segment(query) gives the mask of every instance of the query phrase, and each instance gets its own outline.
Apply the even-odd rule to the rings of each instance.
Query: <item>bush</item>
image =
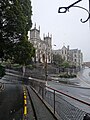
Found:
[[[5,69],[1,64],[0,66],[0,77],[3,77],[5,74]]]
[[[61,78],[73,78],[77,77],[76,74],[69,74],[71,75],[67,74],[62,74],[58,76]]]

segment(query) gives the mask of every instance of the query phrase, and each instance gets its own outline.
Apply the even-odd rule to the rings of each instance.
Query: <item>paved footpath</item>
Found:
[[[30,87],[27,87],[32,100],[35,111],[36,112],[37,120],[58,120],[54,117],[55,116],[51,114],[51,113],[40,99]]]

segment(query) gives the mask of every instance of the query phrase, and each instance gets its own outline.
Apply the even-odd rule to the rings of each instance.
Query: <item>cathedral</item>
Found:
[[[49,35],[49,32],[48,35],[45,36],[45,33],[43,36],[43,40],[41,39],[40,34],[40,25],[38,29],[36,27],[36,23],[34,27],[34,28],[30,30],[29,36],[29,40],[33,45],[36,50],[35,51],[35,56],[34,61],[40,63],[45,63],[43,62],[51,63],[52,59],[52,35]]]

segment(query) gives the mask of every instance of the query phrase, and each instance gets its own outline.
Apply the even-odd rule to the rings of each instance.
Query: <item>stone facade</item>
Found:
[[[52,50],[52,53],[56,55],[57,54],[61,55],[61,56],[64,60],[69,62],[71,64],[77,66],[75,67],[80,67],[81,69],[83,62],[83,55],[81,51],[82,50],[74,49],[70,49],[68,45],[67,47],[64,46],[60,49],[56,50]]]
[[[35,62],[44,63],[46,61],[48,62],[46,63],[51,63],[52,59],[51,61],[52,56],[51,58],[52,50],[52,37],[53,36],[49,35],[49,32],[47,36],[44,35],[43,38],[43,40],[41,40],[40,33],[40,26],[38,30],[36,27],[36,23],[34,27],[34,28],[30,30],[30,36],[29,34],[30,38],[29,39],[30,41],[34,46],[36,50],[36,52],[35,50],[36,54],[34,60]]]
[[[38,63],[42,63],[46,62],[48,63],[52,63],[53,59],[53,54],[57,54],[61,56],[64,60],[70,62],[70,64],[77,66],[75,67],[80,67],[81,69],[83,62],[83,55],[81,51],[82,50],[74,49],[70,49],[68,45],[67,47],[65,46],[64,46],[60,49],[56,50],[52,50],[52,35],[49,35],[49,32],[48,35],[44,36],[46,35],[43,35],[43,40],[41,39],[40,34],[40,26],[37,30],[36,25],[36,23],[34,27],[34,28],[30,30],[29,39],[30,42],[32,43],[36,50],[34,51],[36,52],[35,57],[33,61],[34,61]]]

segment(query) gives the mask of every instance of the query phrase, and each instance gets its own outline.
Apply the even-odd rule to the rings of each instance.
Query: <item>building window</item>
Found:
[[[78,57],[76,55],[75,53],[75,57]]]
[[[76,63],[76,58],[75,61]]]
[[[65,49],[65,53],[66,55],[66,51]]]

